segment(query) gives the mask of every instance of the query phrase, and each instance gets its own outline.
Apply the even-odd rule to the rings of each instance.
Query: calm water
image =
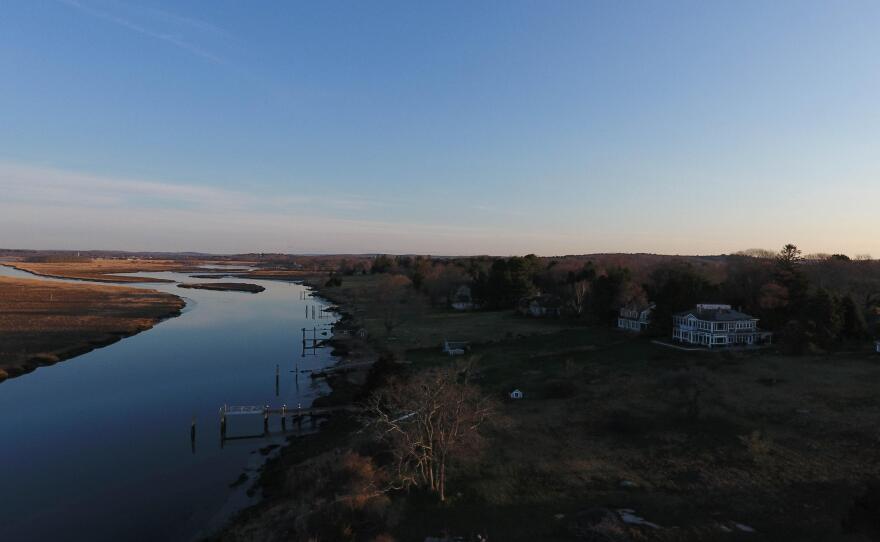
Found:
[[[303,373],[296,380],[294,369],[317,369],[333,362],[328,350],[318,350],[316,355],[302,356],[301,327],[328,327],[333,320],[306,318],[306,307],[326,305],[319,299],[300,299],[308,293],[303,286],[286,282],[247,280],[267,288],[260,294],[179,289],[173,284],[145,285],[185,297],[188,306],[182,316],[165,321],[150,330],[114,344],[0,384],[0,541],[78,540],[190,540],[204,534],[206,526],[217,526],[233,511],[250,502],[244,493],[264,459],[258,449],[285,441],[277,416],[271,420],[269,437],[228,441],[220,448],[218,409],[223,405],[306,405],[326,390]],[[262,433],[262,417],[230,417],[227,437]],[[176,273],[149,273],[153,276],[191,282],[209,282]],[[228,487],[245,471],[250,481],[238,489]],[[191,449],[190,420],[197,416],[195,451]],[[0,266],[0,276],[35,277]],[[276,363],[282,370],[276,394]]]

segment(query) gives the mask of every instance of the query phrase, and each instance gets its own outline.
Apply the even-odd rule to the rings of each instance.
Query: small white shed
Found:
[[[876,341],[875,342],[875,351],[878,353],[880,353],[880,340]]]
[[[513,389],[509,394],[510,399],[519,400],[517,399],[522,399],[524,396],[522,391],[518,389]]]

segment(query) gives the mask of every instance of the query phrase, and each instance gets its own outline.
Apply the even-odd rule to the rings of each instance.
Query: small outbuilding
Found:
[[[464,355],[469,346],[469,343],[462,341],[454,341],[444,340],[443,348],[443,352],[451,356],[460,355]]]
[[[521,399],[525,396],[524,395],[522,391],[518,389],[513,389],[509,394],[510,399],[517,400]]]
[[[880,340],[876,341],[875,342],[875,352],[880,353]]]

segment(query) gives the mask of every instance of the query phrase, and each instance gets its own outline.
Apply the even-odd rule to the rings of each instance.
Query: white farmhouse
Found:
[[[510,399],[516,400],[521,399],[522,399],[524,395],[522,391],[518,389],[513,389],[509,394]]]
[[[631,305],[624,307],[619,310],[618,325],[619,329],[636,332],[641,332],[646,330],[650,323],[651,314],[655,307],[654,303],[649,305]]]
[[[732,309],[730,305],[714,304],[698,304],[695,309],[678,313],[673,316],[673,339],[681,342],[704,346],[709,348],[732,345],[751,345],[767,343],[771,340],[772,333],[759,330],[757,326],[758,319],[738,311]]]

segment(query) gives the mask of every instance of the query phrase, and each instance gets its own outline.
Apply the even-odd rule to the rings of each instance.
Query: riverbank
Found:
[[[326,492],[329,488],[326,477],[332,472],[340,484],[348,473],[339,471],[339,460],[362,438],[356,433],[361,426],[355,414],[345,412],[334,415],[321,424],[318,431],[290,438],[277,454],[267,460],[250,491],[260,493],[262,497],[259,503],[239,513],[219,532],[206,540],[224,542],[252,540],[262,542],[296,540],[296,534],[305,526],[324,522],[333,530],[335,521],[320,516],[327,504]],[[355,370],[324,377],[331,391],[313,401],[313,406],[324,407],[351,405],[362,399],[370,384],[371,367],[369,362],[374,362],[380,358],[378,342],[357,333],[361,326],[360,320],[354,317],[355,307],[324,286],[327,277],[311,275],[304,280],[317,296],[335,303],[333,310],[340,316],[333,328],[333,336],[325,342],[338,360],[336,367],[350,365],[357,366]],[[277,275],[272,278],[284,280],[282,276]],[[315,471],[315,477],[306,473]]]
[[[526,318],[507,312],[457,312],[425,305],[415,296],[392,315],[397,321],[390,333],[385,326],[389,311],[381,296],[384,276],[343,277],[341,286],[314,284],[323,298],[331,300],[352,316],[349,323],[379,351],[391,350],[408,363],[399,367],[411,373],[456,362],[441,351],[440,340],[470,341],[471,378],[488,395],[504,399],[512,389],[521,389],[525,399],[504,402],[505,424],[488,434],[488,448],[478,461],[457,467],[450,477],[453,496],[444,503],[418,492],[390,494],[380,521],[347,524],[358,534],[347,538],[329,529],[353,517],[333,508],[333,496],[342,497],[351,487],[351,471],[330,466],[345,457],[376,455],[376,448],[349,427],[323,435],[313,449],[299,440],[264,472],[265,502],[238,521],[219,538],[225,541],[298,539],[298,532],[322,533],[321,540],[361,540],[387,533],[387,540],[424,540],[425,536],[488,534],[492,540],[575,540],[585,532],[595,536],[608,535],[589,518],[606,518],[621,540],[818,540],[864,540],[877,533],[880,492],[870,482],[880,477],[880,456],[876,452],[880,407],[875,390],[880,376],[874,354],[850,351],[792,358],[772,351],[711,353],[668,350],[643,339],[575,320]],[[346,385],[349,398],[364,391]]]
[[[0,381],[32,371],[38,367],[53,364],[79,355],[151,328],[160,321],[179,315],[186,303],[180,297],[150,290],[125,287],[55,282],[38,279],[0,278]]]

